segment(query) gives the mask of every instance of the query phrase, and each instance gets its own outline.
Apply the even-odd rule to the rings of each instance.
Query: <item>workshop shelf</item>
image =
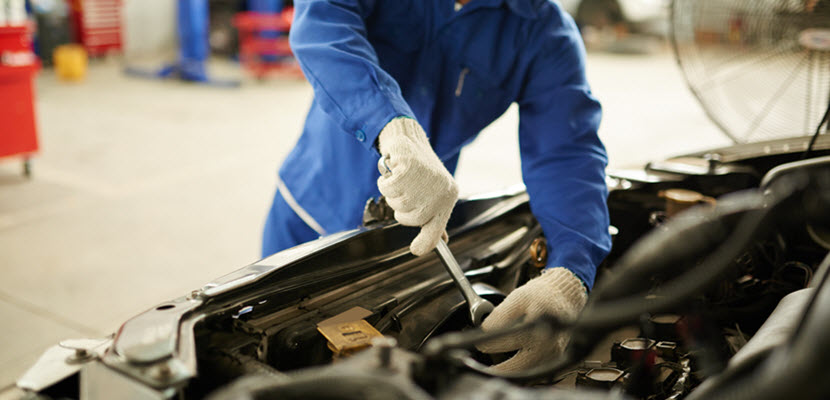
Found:
[[[281,13],[242,12],[237,13],[232,22],[239,32],[240,50],[240,61],[244,69],[254,76],[261,79],[268,75],[277,75],[297,77],[301,77],[302,73],[293,56],[288,39],[288,35],[293,17],[293,8],[285,8]]]

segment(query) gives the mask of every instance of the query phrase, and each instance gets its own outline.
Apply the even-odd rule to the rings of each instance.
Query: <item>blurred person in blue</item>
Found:
[[[359,227],[366,199],[383,194],[401,224],[422,228],[409,247],[414,255],[427,254],[441,240],[459,191],[453,177],[461,149],[514,102],[519,106],[520,121],[518,129],[522,175],[529,196],[531,210],[543,228],[550,252],[545,272],[512,292],[481,325],[484,330],[493,330],[548,313],[571,319],[583,308],[598,265],[611,249],[605,175],[607,155],[597,133],[602,111],[586,80],[584,47],[573,19],[549,0],[296,0],[290,44],[315,93],[301,137],[280,168],[275,198],[265,225],[262,253],[263,257],[326,234]],[[512,358],[492,368],[502,371],[523,370],[561,353],[570,338],[522,334],[482,345],[480,350],[492,353],[518,351]]]

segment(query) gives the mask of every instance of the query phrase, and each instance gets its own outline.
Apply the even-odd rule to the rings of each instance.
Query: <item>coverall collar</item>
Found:
[[[535,19],[537,16],[536,5],[537,1],[533,0],[505,0],[511,10],[515,13],[525,18],[531,19]]]
[[[505,3],[506,3],[509,9],[516,14],[524,18],[531,19],[537,18],[536,5],[540,0],[471,0],[464,8],[471,10],[478,8],[493,7],[498,7]]]

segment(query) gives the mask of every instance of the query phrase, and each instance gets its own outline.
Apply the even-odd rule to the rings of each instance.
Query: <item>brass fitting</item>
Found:
[[[531,257],[531,261],[535,267],[540,268],[540,269],[545,267],[547,263],[548,252],[547,248],[547,244],[544,238],[536,238],[531,244],[529,249]]]

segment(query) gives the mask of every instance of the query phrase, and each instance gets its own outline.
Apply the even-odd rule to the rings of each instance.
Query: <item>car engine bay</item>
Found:
[[[825,284],[829,264],[827,227],[830,190],[830,140],[817,140],[815,157],[799,161],[799,153],[768,151],[777,148],[795,148],[809,138],[776,140],[756,147],[743,145],[651,163],[645,169],[610,172],[608,182],[614,249],[599,270],[597,283],[582,314],[573,322],[550,318],[525,322],[498,333],[471,328],[465,302],[435,255],[414,258],[406,246],[418,231],[395,223],[381,202],[369,202],[363,228],[320,239],[277,254],[214,281],[188,295],[160,304],[126,322],[112,339],[88,342],[68,341],[50,351],[69,368],[61,374],[43,373],[48,353],[17,385],[38,398],[111,398],[114,393],[135,398],[397,398],[406,399],[511,398],[578,399],[603,398],[671,399],[686,398],[778,398],[785,393],[799,393],[798,398],[822,398],[828,394],[820,362],[830,345],[822,333],[830,316],[830,286]],[[526,193],[520,188],[512,192],[460,201],[449,224],[450,245],[477,294],[497,304],[514,289],[541,272],[548,251],[539,226],[530,212]],[[520,373],[496,373],[486,367],[510,356],[480,354],[473,345],[498,336],[532,330],[553,334],[566,329],[573,336],[567,351],[559,358]]]

